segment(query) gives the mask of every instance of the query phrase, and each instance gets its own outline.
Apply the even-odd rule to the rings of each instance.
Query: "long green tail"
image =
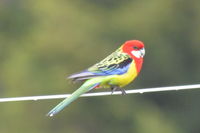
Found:
[[[84,84],[78,89],[74,92],[73,92],[71,96],[65,99],[61,102],[48,113],[47,116],[51,116],[50,117],[58,113],[59,112],[65,107],[78,98],[81,94],[85,93],[99,85],[99,83],[88,84],[87,82]]]

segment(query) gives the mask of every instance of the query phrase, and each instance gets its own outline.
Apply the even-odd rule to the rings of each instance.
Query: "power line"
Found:
[[[196,89],[200,88],[200,84],[194,84],[192,85],[188,85],[174,86],[164,87],[148,88],[140,89],[126,90],[126,94],[142,93],[153,92],[167,91],[180,90]],[[36,101],[37,100],[54,99],[66,98],[70,96],[72,94],[62,94],[58,95],[50,95],[34,96],[18,97],[12,97],[4,98],[0,98],[0,102],[5,102],[22,101],[27,101],[32,100]],[[85,97],[98,96],[117,95],[121,95],[123,93],[120,91],[115,91],[115,92],[111,94],[111,92],[100,92],[92,93],[88,93],[81,95],[81,97]]]

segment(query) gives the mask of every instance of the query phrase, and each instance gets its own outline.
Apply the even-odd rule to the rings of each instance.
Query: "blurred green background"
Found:
[[[137,79],[133,83],[126,87],[126,89],[190,84],[199,83],[200,65],[200,1],[195,0],[111,0],[0,0],[0,97],[9,97],[39,95],[71,93],[81,85],[79,84],[73,84],[64,78],[73,73],[84,69],[102,59],[118,48],[124,41],[134,39],[142,40],[146,46],[146,53],[144,65],[142,71]],[[176,133],[200,133],[200,127],[199,125],[200,121],[199,115],[200,111],[200,90],[187,90],[183,91],[178,91],[138,94],[122,96],[113,96],[81,98],[53,118],[46,117],[45,114],[62,99],[50,100],[18,102],[0,103],[1,108],[0,119],[0,133],[7,133],[85,133]]]

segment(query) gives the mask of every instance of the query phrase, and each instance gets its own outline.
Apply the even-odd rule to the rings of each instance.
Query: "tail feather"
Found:
[[[69,104],[75,100],[82,94],[89,91],[90,90],[94,88],[100,84],[98,83],[94,83],[96,84],[87,85],[85,86],[84,84],[78,89],[74,92],[73,92],[71,96],[65,99],[61,102],[48,113],[47,116],[51,116],[50,117],[56,114],[61,111],[64,107],[68,106]]]
[[[86,77],[97,76],[91,72],[87,71],[81,71],[83,72],[73,74],[67,78],[72,79],[74,79],[84,77]]]

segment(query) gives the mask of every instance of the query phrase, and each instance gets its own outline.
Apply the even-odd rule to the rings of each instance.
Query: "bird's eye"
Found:
[[[140,49],[136,46],[134,46],[133,49],[138,50]]]

